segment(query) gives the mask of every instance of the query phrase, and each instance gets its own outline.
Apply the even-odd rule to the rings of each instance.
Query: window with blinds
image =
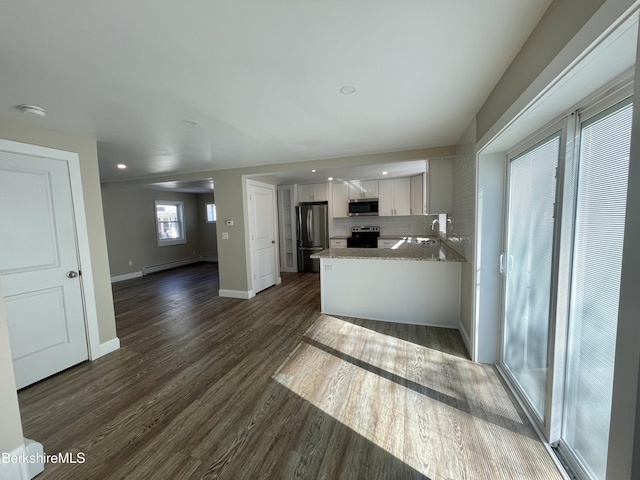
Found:
[[[613,372],[621,270],[632,116],[632,104],[628,99],[581,124],[579,169],[576,205],[568,338],[562,441],[589,476],[598,479],[605,479],[613,379]]]
[[[156,218],[158,246],[172,245],[186,243],[186,239],[184,221],[184,204],[180,201],[165,201],[155,200],[155,212]]]

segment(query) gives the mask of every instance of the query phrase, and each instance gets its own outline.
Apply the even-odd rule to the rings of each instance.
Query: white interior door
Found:
[[[248,184],[249,206],[249,226],[252,272],[253,292],[257,293],[275,284],[277,276],[276,255],[275,208],[274,196],[275,190],[273,186],[251,181]]]
[[[80,283],[74,217],[68,164],[64,161],[8,152],[0,152],[0,278],[3,283],[10,341],[17,387],[21,388],[58,372],[87,359],[88,355],[81,287]]]

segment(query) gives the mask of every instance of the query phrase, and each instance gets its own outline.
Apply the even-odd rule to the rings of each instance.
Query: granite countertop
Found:
[[[345,239],[350,238],[350,235],[334,235],[330,236],[330,239]]]
[[[462,256],[444,244],[438,241],[428,244],[424,244],[421,242],[432,239],[417,237],[419,238],[406,237],[402,243],[395,248],[391,249],[365,248],[351,248],[327,249],[312,255],[311,258],[366,259],[395,260],[430,261],[459,262],[464,262],[465,260]]]

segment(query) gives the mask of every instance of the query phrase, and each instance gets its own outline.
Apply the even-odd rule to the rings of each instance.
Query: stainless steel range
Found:
[[[376,226],[361,226],[357,227],[352,227],[352,236],[347,238],[347,248],[377,248],[377,241],[380,235],[380,227]]]

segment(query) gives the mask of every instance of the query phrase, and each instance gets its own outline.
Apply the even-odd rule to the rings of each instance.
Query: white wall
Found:
[[[0,281],[0,453],[5,452],[10,452],[23,444],[23,436],[14,375],[4,300],[2,292],[2,285]]]

